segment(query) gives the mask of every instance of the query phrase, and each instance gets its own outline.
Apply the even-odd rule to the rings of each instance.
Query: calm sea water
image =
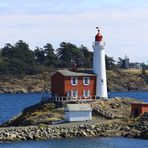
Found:
[[[43,148],[41,147],[48,148],[148,148],[148,142],[147,140],[135,139],[131,139],[119,137],[103,138],[98,137],[95,137],[91,138],[79,138],[67,139],[49,140],[37,141],[33,141],[15,142],[15,143],[13,142],[0,144],[0,148]]]
[[[41,93],[37,94],[0,94],[0,123],[2,123],[11,118],[17,115],[22,112],[23,109],[30,106],[40,102],[41,96],[46,96],[49,94],[44,94]]]
[[[135,139],[129,139],[121,137],[103,138],[98,137],[92,138],[82,138],[64,139],[54,140],[34,141],[14,142],[2,143],[0,144],[0,148],[43,148],[41,147],[48,148],[148,148],[148,142],[147,140]],[[16,115],[22,112],[23,109],[27,107],[40,102],[41,95],[42,96],[48,96],[48,94],[43,93],[45,94],[1,94],[0,97],[0,123],[2,123]],[[143,101],[148,102],[148,92],[112,92],[109,97],[125,97],[136,98]]]
[[[141,100],[145,102],[148,102],[148,92],[111,92],[110,95],[110,97],[124,97],[133,98]]]

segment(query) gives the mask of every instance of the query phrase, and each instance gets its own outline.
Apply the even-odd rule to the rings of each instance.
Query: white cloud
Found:
[[[138,2],[131,3],[136,7],[131,7],[131,4],[128,0],[126,4],[128,7],[123,6],[117,7],[121,3],[125,3],[124,0],[120,0],[120,3],[114,3],[112,4],[106,1],[101,0],[101,4],[96,3],[95,5],[87,1],[85,5],[85,0],[75,1],[75,2],[71,0],[70,2],[66,0],[62,1],[58,0],[55,7],[55,1],[51,0],[50,3],[46,0],[40,4],[41,0],[36,1],[35,6],[33,0],[29,0],[27,4],[24,0],[18,3],[21,7],[16,9],[15,3],[7,3],[13,6],[11,10],[7,13],[1,14],[0,25],[1,38],[0,43],[1,48],[6,42],[14,43],[20,39],[22,39],[30,44],[32,49],[36,46],[42,46],[49,42],[54,45],[55,48],[57,48],[60,42],[65,41],[74,43],[78,45],[82,44],[85,45],[91,49],[92,42],[94,41],[94,36],[96,33],[95,27],[98,25],[100,26],[106,42],[107,54],[114,57],[124,57],[125,53],[133,61],[147,61],[148,57],[146,53],[147,48],[148,24],[148,17],[147,19],[148,9],[143,7],[145,6],[140,4],[140,7],[137,6]],[[45,8],[45,10],[42,9]]]

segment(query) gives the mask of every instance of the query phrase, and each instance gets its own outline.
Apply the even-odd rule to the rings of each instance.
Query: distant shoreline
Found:
[[[50,92],[51,88],[51,75],[57,70],[55,69],[54,69],[50,72],[46,72],[34,75],[0,75],[0,85],[1,83],[0,90],[0,94],[4,94],[6,93],[10,94],[21,93],[35,93]],[[109,90],[113,92],[117,92],[122,91],[122,92],[127,91],[148,91],[148,75],[141,75],[141,73],[135,73],[132,71],[119,70],[117,71],[111,70],[107,70],[107,81]]]

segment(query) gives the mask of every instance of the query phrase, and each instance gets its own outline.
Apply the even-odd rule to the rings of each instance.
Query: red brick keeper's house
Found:
[[[67,97],[78,98],[87,98],[92,97],[96,95],[96,75],[92,73],[80,72],[75,72],[67,70],[59,70],[53,74],[51,78],[51,89],[52,93],[54,96],[58,96],[63,97],[63,96]]]

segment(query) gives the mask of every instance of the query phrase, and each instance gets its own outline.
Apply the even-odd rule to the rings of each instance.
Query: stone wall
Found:
[[[4,128],[0,128],[0,142],[9,141],[28,140],[37,140],[46,139],[61,138],[78,137],[82,137],[101,136],[117,136],[134,137],[138,137],[142,138],[141,135],[141,131],[146,131],[147,128],[148,130],[148,126],[141,126],[141,129],[137,129],[137,128],[133,126],[129,126],[125,124],[122,124],[114,122],[115,123],[108,123],[97,125],[99,124],[89,125],[91,124],[74,125],[74,126],[66,124],[62,125],[55,125],[51,126],[41,125],[37,126],[19,127],[14,127]],[[143,137],[146,139],[148,139],[148,137],[144,135]]]

